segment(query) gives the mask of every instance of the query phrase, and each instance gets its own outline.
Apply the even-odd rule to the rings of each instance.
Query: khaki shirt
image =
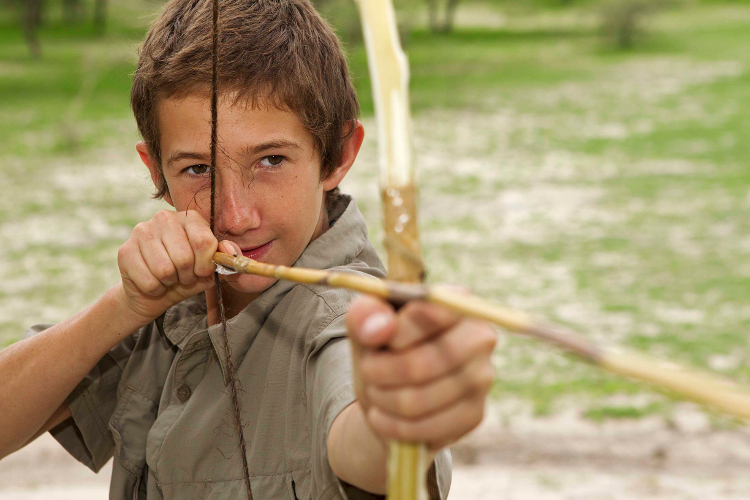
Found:
[[[66,399],[73,416],[50,432],[77,459],[96,472],[114,455],[109,499],[246,499],[242,467],[220,324],[207,328],[205,296],[200,294],[169,309],[164,315],[115,346]],[[376,498],[339,481],[329,466],[326,444],[328,429],[338,413],[355,400],[351,374],[350,346],[346,337],[345,314],[353,294],[349,291],[277,281],[227,324],[230,347],[240,387],[239,395],[253,499],[292,499]],[[294,265],[384,277],[383,266],[367,237],[366,224],[351,198],[344,196],[328,217],[336,223],[308,246]],[[450,483],[450,456],[447,450],[438,455],[430,475],[431,496],[446,498]],[[35,334],[49,325],[36,325],[27,334]]]

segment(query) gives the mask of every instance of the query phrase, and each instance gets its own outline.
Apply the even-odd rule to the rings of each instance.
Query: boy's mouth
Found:
[[[256,260],[260,260],[270,249],[272,245],[275,240],[272,240],[262,245],[257,247],[243,248],[241,253],[246,257]]]

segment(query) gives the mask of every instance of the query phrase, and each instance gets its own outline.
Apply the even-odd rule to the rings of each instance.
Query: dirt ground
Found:
[[[579,418],[574,410],[543,418],[520,415],[508,419],[504,408],[499,405],[488,410],[487,418],[480,428],[455,447],[453,481],[449,498],[453,500],[600,499],[618,500],[633,499],[750,499],[750,429],[716,430],[703,412],[686,403],[669,422],[660,417],[647,418],[634,421],[611,421],[598,424]],[[98,474],[94,474],[70,457],[49,435],[45,435],[23,450],[0,461],[0,500],[98,500],[107,498],[111,464]]]

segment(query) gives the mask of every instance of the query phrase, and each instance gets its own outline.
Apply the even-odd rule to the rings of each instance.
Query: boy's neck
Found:
[[[222,287],[222,294],[225,310],[226,319],[228,320],[236,316],[261,294],[261,292],[252,294],[248,294],[236,291],[232,287],[225,284]]]

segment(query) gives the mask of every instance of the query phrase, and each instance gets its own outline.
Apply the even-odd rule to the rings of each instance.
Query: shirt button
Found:
[[[191,390],[189,386],[187,385],[183,385],[178,388],[177,392],[177,396],[180,401],[184,403],[185,402],[190,398],[191,394]]]

